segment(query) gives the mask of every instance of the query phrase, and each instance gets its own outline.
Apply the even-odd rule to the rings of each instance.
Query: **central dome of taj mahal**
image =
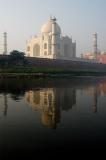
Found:
[[[51,33],[52,31],[52,25],[54,22],[55,20],[56,26],[56,33],[61,34],[61,29],[59,25],[57,24],[56,19],[52,19],[52,17],[50,20],[43,25],[41,29],[41,33]]]

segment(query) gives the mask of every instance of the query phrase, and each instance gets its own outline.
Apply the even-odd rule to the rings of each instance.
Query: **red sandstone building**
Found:
[[[106,64],[106,53],[104,53],[97,56],[97,61],[103,64]],[[94,58],[93,54],[89,52],[89,53],[84,54],[83,57],[85,59],[89,60],[93,60]]]
[[[102,54],[104,55],[99,55],[97,58],[97,60],[101,63],[106,64],[106,54]]]

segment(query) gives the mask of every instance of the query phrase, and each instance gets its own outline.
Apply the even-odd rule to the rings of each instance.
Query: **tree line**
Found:
[[[2,56],[0,59],[0,67],[4,67],[19,66],[24,66],[28,65],[28,62],[25,56],[25,54],[26,53],[15,50],[12,50],[14,51],[10,52],[10,55],[6,56]]]

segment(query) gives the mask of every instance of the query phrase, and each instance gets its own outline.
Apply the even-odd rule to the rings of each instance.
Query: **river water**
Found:
[[[0,150],[2,153],[14,151],[35,151],[52,149],[67,149],[75,147],[83,147],[88,145],[91,146],[95,145],[101,146],[106,143],[106,77],[75,77],[77,78],[61,79],[63,78],[53,79],[35,79],[30,80],[20,79],[6,79],[0,80]]]

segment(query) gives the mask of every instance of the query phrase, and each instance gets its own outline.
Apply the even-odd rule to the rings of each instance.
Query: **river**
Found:
[[[28,151],[33,152],[41,150],[48,150],[61,149],[65,148],[66,150],[70,148],[78,147],[91,146],[102,146],[102,144],[106,144],[106,77],[77,77],[75,78],[68,78],[39,79],[1,79],[0,82],[0,150],[2,153],[16,151]]]

